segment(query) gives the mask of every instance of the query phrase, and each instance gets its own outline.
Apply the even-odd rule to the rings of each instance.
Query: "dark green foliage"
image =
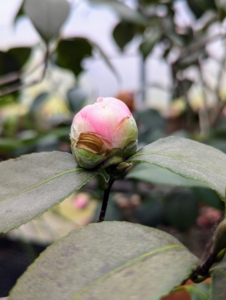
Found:
[[[165,205],[165,211],[166,221],[171,225],[172,225],[180,231],[184,232],[185,231],[186,231],[196,224],[196,220],[198,216],[199,210],[198,202],[196,198],[193,193],[189,190],[182,189],[184,190],[177,190],[174,192],[169,194],[166,200]]]
[[[11,72],[16,72],[21,71],[22,68],[27,61],[30,56],[31,52],[31,48],[25,47],[19,47],[15,48],[12,48],[10,49],[6,52],[0,51],[0,76],[2,76]]]
[[[83,59],[92,55],[92,46],[88,40],[84,38],[72,38],[70,39],[64,39],[59,41],[56,51],[57,53],[57,64],[61,67],[69,70],[73,72],[76,77],[83,71],[82,62]]]
[[[216,5],[214,0],[187,0],[188,5],[191,10],[196,17],[196,18],[200,18],[207,10],[216,10]]]
[[[79,87],[76,87],[71,89],[67,92],[67,96],[70,108],[73,113],[77,113],[85,104],[85,102],[88,98],[88,96],[87,92],[83,89]]]
[[[113,36],[115,41],[121,50],[123,50],[127,43],[128,44],[134,37],[136,32],[135,31],[136,27],[135,27],[134,23],[133,23],[126,21],[120,21],[116,26],[113,31]]]

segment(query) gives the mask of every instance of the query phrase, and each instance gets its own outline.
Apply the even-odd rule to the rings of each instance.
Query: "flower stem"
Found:
[[[110,177],[110,179],[108,181],[108,185],[107,190],[106,188],[104,192],[103,199],[101,209],[98,221],[96,222],[100,222],[104,221],[107,208],[109,196],[111,188],[114,182],[114,179]]]

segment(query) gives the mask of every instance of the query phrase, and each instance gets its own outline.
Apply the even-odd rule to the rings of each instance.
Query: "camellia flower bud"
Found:
[[[138,132],[135,120],[127,106],[122,101],[109,97],[107,98],[98,98],[96,103],[92,105],[88,105],[75,115],[72,123],[70,136],[71,140],[71,148],[75,159],[80,166],[87,169],[91,169],[101,164],[104,166],[108,160],[108,165],[120,163],[120,158],[122,162],[128,157],[135,153],[137,146],[137,142]]]

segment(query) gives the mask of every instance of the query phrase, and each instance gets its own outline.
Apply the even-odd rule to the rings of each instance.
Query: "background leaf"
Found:
[[[89,172],[77,167],[72,154],[61,152],[51,152],[49,153],[39,153],[23,156],[14,160],[10,160],[0,163],[0,232],[5,232],[21,225],[37,217],[42,214],[53,206],[59,203],[75,191],[80,188],[97,174],[94,172]]]
[[[73,113],[77,113],[85,104],[89,96],[87,92],[87,91],[80,87],[75,87],[67,91],[67,97],[70,108]]]
[[[56,37],[59,33],[61,27],[66,20],[70,11],[70,3],[66,0],[44,0],[40,1],[34,0],[26,0],[23,7],[24,11],[28,16],[31,20],[36,29],[44,40],[48,41],[52,38]]]
[[[0,76],[2,76],[8,73],[13,72],[17,72],[21,70],[21,69],[27,61],[30,56],[31,50],[31,48],[25,47],[20,47],[16,48],[12,48],[5,52],[0,51]]]
[[[226,4],[225,0],[215,0],[217,7],[219,15],[220,20],[223,21],[226,16]]]
[[[201,283],[199,284],[194,284],[184,285],[176,289],[176,291],[187,291],[189,294],[191,298],[191,300],[209,300],[209,290],[210,284],[208,283]]]
[[[216,193],[216,192],[207,188],[198,187],[193,189],[193,192],[202,204],[204,204],[208,206],[210,206],[223,211],[224,209],[224,204]]]
[[[218,193],[222,200],[225,200],[226,172],[226,155],[220,151],[214,148],[188,139],[177,137],[166,137],[168,138],[161,139],[140,149],[136,154],[129,158],[128,162],[145,162],[159,166],[167,169],[182,176],[204,182]]]
[[[148,23],[148,19],[139,12],[131,8],[122,2],[121,1],[113,0],[89,0],[90,3],[107,5],[117,12],[118,15],[123,19],[128,21],[133,22],[140,25],[147,25]]]
[[[171,225],[172,225],[178,230],[182,232],[189,230],[190,228],[196,224],[196,220],[198,216],[199,212],[199,207],[197,199],[195,198],[193,192],[188,189],[182,189],[184,190],[175,191],[169,195],[167,200],[165,203],[165,211],[166,221]],[[181,205],[179,204],[184,203]]]
[[[96,299],[100,300],[131,299],[159,299],[177,285],[188,275],[197,260],[184,246],[173,237],[159,230],[125,222],[105,222],[98,224],[93,224],[72,232],[66,237],[59,240],[44,252],[20,279],[12,291],[9,300],[30,299],[34,300],[45,299],[59,299],[63,300],[74,299]]]
[[[223,262],[212,269],[211,275],[212,279],[212,285],[210,291],[211,295],[210,299],[213,300],[223,300],[225,299],[226,291],[226,262]]]
[[[162,36],[162,31],[158,26],[154,27],[151,33],[142,41],[139,47],[139,49],[142,55],[144,60],[146,59],[153,49],[158,43],[160,40]]]
[[[156,184],[174,186],[179,186],[200,187],[205,187],[208,186],[204,183],[200,181],[185,178],[166,169],[164,169],[155,165],[150,165],[146,163],[139,163],[127,174],[126,178],[129,179],[134,179],[152,183]]]
[[[135,25],[133,23],[125,21],[120,21],[116,26],[113,31],[113,36],[115,41],[120,49],[123,50],[127,43],[129,43],[134,37],[136,33],[135,29]]]
[[[92,46],[88,40],[84,38],[80,38],[76,37],[78,38],[65,39],[60,41],[57,47],[57,63],[60,67],[65,68],[70,70],[75,74],[73,75],[77,76],[80,74],[83,69],[81,64],[83,59],[92,55]]]

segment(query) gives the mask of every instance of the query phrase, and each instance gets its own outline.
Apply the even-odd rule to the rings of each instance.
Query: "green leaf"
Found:
[[[215,191],[208,189],[210,188],[205,188],[199,187],[198,188],[194,188],[193,191],[196,196],[202,204],[213,207],[219,210],[224,210],[224,204],[218,196]]]
[[[196,17],[196,18],[200,18],[207,10],[216,10],[216,5],[214,0],[187,0],[188,5]]]
[[[1,84],[1,88],[4,87],[20,83],[20,79],[18,79],[18,75],[20,75],[22,68],[27,61],[30,56],[31,50],[31,48],[27,47],[19,47],[15,48],[11,48],[6,52],[0,51],[0,76],[3,76],[3,83],[4,81],[4,75],[11,73],[13,73],[10,75],[14,75],[11,77],[15,79],[5,84]],[[13,94],[15,98],[18,93],[14,92]]]
[[[220,21],[223,21],[226,16],[226,1],[224,0],[215,0],[217,7]]]
[[[138,222],[138,223],[146,226],[155,227],[160,223],[165,222],[164,207],[162,199],[162,195],[157,192],[156,193],[152,191],[152,193],[148,194],[142,201],[141,205],[138,206],[135,212],[135,218]]]
[[[0,138],[0,155],[4,155],[7,154],[7,158],[8,157],[12,158],[12,156],[15,157],[34,151],[36,145],[44,139],[44,140],[54,138],[52,137],[57,137],[58,139],[65,140],[69,139],[68,131],[69,132],[71,127],[67,126],[69,127],[64,127],[53,129],[44,133],[37,135],[36,134],[31,136],[19,138],[3,138],[5,137]]]
[[[181,189],[183,190],[178,189],[180,190],[174,191],[168,195],[167,201],[165,203],[165,211],[166,221],[168,221],[170,225],[174,226],[176,229],[182,232],[188,231],[190,228],[196,224],[196,220],[198,216],[199,212],[199,209],[198,202],[191,190],[187,189]]]
[[[66,20],[70,11],[70,3],[66,0],[43,0],[39,1],[35,0],[25,0],[23,7],[24,11],[31,20],[34,26],[44,40],[47,42],[51,39],[58,36],[61,27]]]
[[[225,300],[226,290],[226,263],[224,260],[224,262],[220,264],[213,268],[211,273],[212,281],[212,285],[210,291],[211,295],[210,299],[213,300]]]
[[[30,108],[30,112],[29,113],[33,115],[39,110],[40,110],[41,106],[47,101],[49,94],[48,92],[43,92],[37,96],[32,103]]]
[[[26,155],[16,159],[5,161],[0,163],[0,232],[6,232],[27,222],[39,216],[52,207],[62,201],[70,195],[76,190],[80,188],[97,174],[94,172],[89,172],[82,169],[77,166],[71,154],[62,152],[52,152],[48,153],[39,153]]]
[[[115,10],[118,15],[123,19],[128,21],[133,22],[140,25],[147,25],[149,22],[149,20],[143,15],[139,12],[131,8],[122,2],[121,1],[113,0],[89,0],[90,3],[107,5],[114,10]]]
[[[65,68],[70,70],[75,74],[73,75],[78,76],[83,70],[83,68],[81,64],[83,59],[92,55],[92,46],[90,42],[86,39],[84,38],[72,38],[70,39],[66,39],[60,40],[56,50],[57,54],[57,63],[60,67]]]
[[[162,36],[162,30],[158,27],[154,27],[151,33],[148,37],[145,37],[145,38],[141,43],[139,47],[139,49],[142,55],[144,60],[146,59],[153,49],[157,44],[160,40]]]
[[[12,48],[8,50],[8,53],[14,57],[19,65],[20,68],[22,68],[27,61],[30,56],[31,52],[31,48],[25,47],[18,47],[16,48]]]
[[[134,37],[136,33],[135,30],[135,26],[133,23],[126,21],[123,20],[117,24],[113,31],[113,36],[115,41],[121,50],[123,50],[127,43],[129,43]]]
[[[220,151],[214,148],[189,139],[177,137],[166,137],[168,138],[161,139],[140,149],[137,153],[127,160],[127,162],[144,162],[156,165],[187,178],[198,180],[206,183],[211,188],[216,191],[222,200],[225,201],[226,171],[226,155]]]
[[[210,284],[208,283],[202,283],[198,284],[192,284],[180,286],[180,287],[175,290],[178,291],[187,291],[189,294],[191,298],[191,300],[209,300],[209,290]]]
[[[68,90],[67,94],[67,98],[69,103],[70,109],[71,109],[73,113],[77,113],[80,109],[81,110],[89,96],[87,92],[87,91],[80,87],[76,87],[69,90]]]
[[[29,57],[31,52],[31,48],[25,47],[19,47],[17,48],[12,48],[10,49],[6,52],[0,51],[0,76],[2,76],[8,73],[13,72],[17,72],[21,70],[21,69],[27,61]]]
[[[144,163],[139,163],[127,174],[126,178],[129,179],[134,179],[138,180],[152,183],[156,184],[174,186],[179,186],[200,187],[204,187],[207,185],[206,184],[200,181],[185,178],[166,169],[164,169],[155,165],[151,165]]]
[[[44,299],[53,300],[58,299],[63,300],[94,299],[103,300],[128,299],[157,300],[170,291],[184,279],[191,271],[198,259],[173,237],[156,229],[145,227],[141,225],[123,222],[104,222],[97,224],[93,224],[72,232],[49,247],[21,277],[11,292],[8,300],[36,300]]]

